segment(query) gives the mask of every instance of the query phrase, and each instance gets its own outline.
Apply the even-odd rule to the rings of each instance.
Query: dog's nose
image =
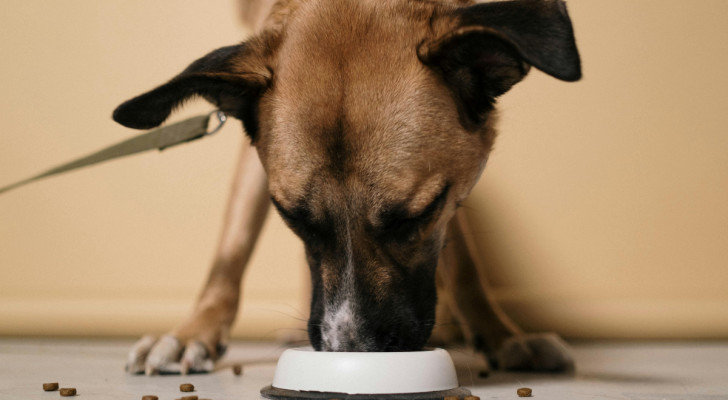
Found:
[[[323,351],[342,352],[360,352],[371,351],[363,347],[362,343],[354,340],[344,340],[346,341],[336,343],[336,347],[332,347],[331,344],[324,344]]]
[[[359,320],[358,323],[335,325],[321,324],[321,330],[320,341],[317,346],[313,343],[316,348],[323,351],[342,352],[372,352],[413,351],[418,350],[424,345],[416,336],[399,326],[389,326],[387,330],[380,326],[375,329],[366,329],[372,327],[372,323]]]
[[[373,341],[368,338],[357,335],[348,335],[341,337],[333,337],[330,335],[322,335],[321,351],[340,352],[356,352],[379,351],[376,347],[372,346]]]

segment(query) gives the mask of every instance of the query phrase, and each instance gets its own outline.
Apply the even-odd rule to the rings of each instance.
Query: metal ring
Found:
[[[208,118],[212,117],[214,114],[217,118],[219,123],[213,130],[209,131],[206,132],[205,135],[211,135],[219,131],[227,120],[227,116],[226,115],[223,111],[219,110],[215,110],[208,114]]]

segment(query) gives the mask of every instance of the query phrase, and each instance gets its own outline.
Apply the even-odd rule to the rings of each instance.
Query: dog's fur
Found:
[[[441,317],[449,315],[461,324],[465,337],[500,368],[560,371],[574,367],[567,350],[557,336],[523,334],[493,303],[480,283],[484,280],[466,220],[457,209],[480,176],[495,138],[495,99],[521,80],[532,66],[565,81],[580,79],[580,63],[564,2],[557,0],[514,0],[476,4],[467,1],[393,0],[280,0],[276,2],[244,3],[268,15],[257,35],[243,43],[219,49],[198,60],[166,84],[122,104],[113,114],[116,121],[134,128],[152,128],[162,123],[177,105],[190,96],[200,95],[242,122],[255,148],[244,150],[229,206],[224,235],[209,279],[192,317],[161,340],[145,338],[134,347],[127,367],[132,372],[156,373],[181,360],[181,372],[207,369],[219,355],[237,311],[241,277],[270,201],[305,245],[313,288],[308,332],[312,345],[319,351],[406,351],[422,349],[434,329],[438,285]]]

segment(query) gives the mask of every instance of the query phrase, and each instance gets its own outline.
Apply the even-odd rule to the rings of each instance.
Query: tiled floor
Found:
[[[274,343],[233,342],[221,369],[212,374],[187,376],[129,376],[123,370],[126,351],[131,344],[131,340],[68,340],[0,338],[0,399],[59,399],[58,392],[42,392],[42,382],[59,382],[62,387],[76,387],[80,399],[135,400],[146,394],[158,395],[160,400],[180,398],[179,384],[189,382],[195,384],[199,398],[221,399],[259,399],[259,388],[271,384],[276,359],[284,347]],[[516,388],[531,387],[534,399],[587,399],[672,400],[682,399],[707,400],[728,399],[728,342],[712,343],[576,343],[574,347],[578,371],[574,377],[546,375],[496,373],[485,379],[478,378],[478,372],[483,369],[482,361],[463,350],[452,350],[461,383],[483,399],[517,399]],[[235,376],[228,366],[233,363],[245,363],[243,376]]]

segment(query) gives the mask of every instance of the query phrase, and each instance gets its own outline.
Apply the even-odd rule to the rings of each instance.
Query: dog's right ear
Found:
[[[248,134],[254,137],[257,129],[257,105],[259,97],[269,85],[272,78],[272,72],[266,65],[264,53],[270,48],[256,41],[220,48],[195,61],[181,73],[166,83],[150,91],[129,100],[117,107],[113,114],[113,120],[125,126],[138,129],[149,129],[161,125],[176,107],[192,96],[201,96],[229,115],[242,120]]]

